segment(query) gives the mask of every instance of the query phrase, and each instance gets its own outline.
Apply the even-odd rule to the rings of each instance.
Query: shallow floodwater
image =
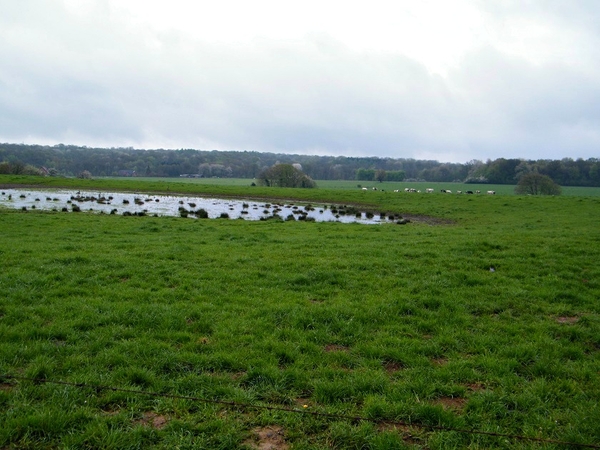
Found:
[[[343,206],[339,206],[283,202],[272,203],[247,200],[233,200],[187,196],[175,196],[123,193],[115,192],[111,193],[87,191],[61,190],[7,189],[0,192],[0,206],[16,209],[30,209],[65,211],[71,213],[74,208],[84,212],[123,214],[142,214],[162,216],[185,216],[197,219],[200,210],[205,210],[208,214],[208,218],[218,218],[227,215],[230,219],[263,220],[277,215],[283,219],[312,220],[322,222],[329,221],[333,222],[373,224],[391,222],[393,218],[383,218],[378,215],[369,218],[365,212],[346,214]]]

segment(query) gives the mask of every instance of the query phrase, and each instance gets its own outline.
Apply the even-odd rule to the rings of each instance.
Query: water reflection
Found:
[[[0,193],[0,205],[16,209],[34,209],[73,212],[89,211],[99,213],[126,215],[178,216],[192,218],[223,218],[253,220],[265,220],[274,216],[285,220],[332,221],[347,223],[357,222],[367,224],[385,223],[399,219],[393,216],[389,217],[357,210],[355,207],[342,205],[323,205],[286,202],[260,202],[249,200],[233,200],[187,196],[176,196],[160,195],[63,190],[6,189]]]

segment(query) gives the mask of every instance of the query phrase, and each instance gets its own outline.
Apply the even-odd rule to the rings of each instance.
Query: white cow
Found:
[[[496,192],[492,190],[490,190],[486,192],[488,193],[486,194],[495,195],[496,193]]]

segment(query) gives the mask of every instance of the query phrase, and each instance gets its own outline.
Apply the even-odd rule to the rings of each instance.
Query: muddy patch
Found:
[[[229,375],[232,380],[239,380],[245,377],[248,374],[244,371],[238,371],[240,372],[236,372],[232,373]]]
[[[324,347],[325,352],[347,352],[349,351],[349,347],[333,344],[329,344]]]
[[[449,361],[447,358],[443,357],[438,357],[440,358],[436,358],[432,359],[432,364],[435,366],[441,367],[447,365]]]
[[[137,425],[141,425],[146,427],[150,427],[158,430],[163,429],[167,425],[168,421],[167,417],[156,413],[151,411],[149,411],[144,413],[142,418],[134,422]]]
[[[466,385],[467,388],[472,392],[480,392],[486,390],[486,386],[483,383],[479,382],[474,382],[476,383],[471,383]]]
[[[307,409],[311,407],[311,401],[307,398],[296,398],[295,401],[296,406],[301,409]]]
[[[463,398],[459,397],[441,397],[436,399],[434,403],[440,405],[447,410],[451,410],[457,412],[462,412],[467,402],[467,400]]]
[[[578,322],[579,321],[579,317],[575,316],[562,316],[556,318],[556,322],[562,324],[574,324]]]
[[[400,371],[404,368],[403,364],[397,361],[384,361],[383,363],[383,367],[385,371],[389,374],[392,374]]]
[[[446,219],[437,217],[422,215],[401,214],[402,218],[410,220],[410,222],[421,223],[432,225],[452,225],[456,223],[456,222],[450,219]]]
[[[277,426],[269,426],[265,427],[260,427],[252,430],[254,437],[243,443],[253,449],[264,450],[284,450],[289,449],[289,445],[285,441],[283,427]]]
[[[386,422],[378,424],[377,428],[379,432],[383,432],[394,433],[399,434],[404,442],[411,445],[418,445],[420,442],[420,438],[416,434],[419,430],[405,424],[394,423]]]

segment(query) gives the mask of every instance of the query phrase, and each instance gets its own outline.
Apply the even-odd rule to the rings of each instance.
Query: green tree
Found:
[[[386,174],[386,180],[389,181],[397,181],[395,182],[403,181],[405,178],[405,172],[402,170],[397,170],[395,171],[387,171]]]
[[[356,170],[356,180],[363,181],[373,181],[375,178],[375,174],[376,174],[374,169],[368,169],[360,168]]]
[[[377,170],[375,175],[375,179],[381,183],[386,179],[386,171],[382,169],[378,170]]]
[[[561,195],[561,187],[557,184],[549,177],[536,172],[532,172],[521,176],[521,177],[515,189],[515,194],[536,195]]]

